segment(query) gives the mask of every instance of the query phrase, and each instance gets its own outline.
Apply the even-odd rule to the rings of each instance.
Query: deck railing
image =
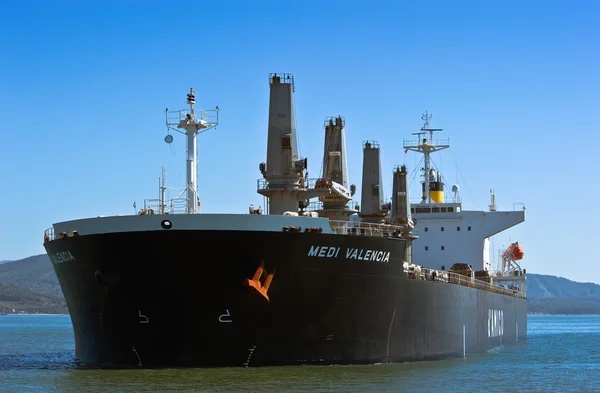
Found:
[[[404,271],[409,279],[414,279],[432,281],[436,281],[465,286],[492,292],[524,299],[526,298],[526,294],[518,290],[511,289],[492,283],[469,277],[456,273],[424,268],[416,268],[416,265],[405,264]]]
[[[52,227],[47,229],[44,232],[44,242],[55,240],[54,228]]]
[[[403,227],[389,224],[369,223],[361,222],[359,224],[351,221],[345,221],[329,220],[331,229],[337,234],[353,235],[358,236],[390,237],[396,236],[407,229]],[[412,229],[411,233],[416,236],[416,230]]]
[[[187,213],[187,198],[180,197],[182,198],[175,198],[164,201],[164,214],[183,214]],[[160,199],[144,199],[144,209],[137,213],[141,215],[146,214],[162,214],[162,208]]]
[[[303,189],[313,189],[317,188],[317,182],[322,178],[300,178],[297,182],[288,185],[288,187],[295,187]],[[257,181],[257,190],[270,189],[270,185],[269,181],[263,178],[259,178]],[[282,186],[275,183],[275,188],[280,187]]]

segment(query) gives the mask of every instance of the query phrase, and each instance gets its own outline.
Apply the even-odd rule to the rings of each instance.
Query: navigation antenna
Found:
[[[423,202],[427,203],[431,203],[431,199],[429,189],[431,164],[430,163],[430,154],[437,151],[446,149],[450,147],[448,140],[437,140],[437,146],[433,138],[433,133],[443,130],[440,128],[430,128],[429,123],[433,115],[434,114],[427,111],[420,117],[424,121],[424,125],[420,130],[420,132],[414,133],[411,135],[417,135],[418,141],[404,141],[404,149],[424,154],[424,183],[425,197]]]
[[[199,205],[197,179],[197,144],[196,137],[199,133],[204,132],[218,125],[218,106],[212,110],[203,110],[195,108],[195,93],[192,87],[187,95],[187,102],[189,109],[170,111],[167,107],[165,111],[166,119],[166,126],[170,129],[179,133],[187,136],[186,181],[187,179],[186,190],[187,195],[186,214],[192,214],[199,213]],[[169,144],[173,142],[173,138],[170,134],[165,137],[165,142]]]

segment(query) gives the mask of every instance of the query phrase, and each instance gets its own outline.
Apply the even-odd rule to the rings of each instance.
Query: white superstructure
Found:
[[[428,127],[431,114],[427,113],[422,118],[425,123],[420,132],[413,134],[418,136],[418,141],[404,141],[404,149],[424,154],[422,193],[421,203],[411,203],[411,213],[419,238],[414,241],[412,251],[414,260],[424,267],[436,269],[444,268],[448,269],[455,263],[465,263],[470,265],[474,271],[483,270],[490,271],[492,267],[489,258],[489,237],[520,223],[525,220],[525,209],[510,211],[496,211],[495,200],[490,206],[490,211],[465,211],[458,195],[458,186],[453,186],[454,197],[448,202],[444,197],[444,183],[440,172],[431,167],[430,153],[450,147],[447,140],[433,140],[433,133],[441,130]]]

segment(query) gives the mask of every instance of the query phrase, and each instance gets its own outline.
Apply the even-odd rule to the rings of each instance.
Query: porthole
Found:
[[[170,220],[163,220],[161,223],[162,228],[166,229],[170,229],[172,228],[172,224]]]

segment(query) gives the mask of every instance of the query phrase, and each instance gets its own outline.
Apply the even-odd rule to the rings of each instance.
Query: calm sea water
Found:
[[[529,316],[528,340],[458,359],[407,364],[386,364],[366,366],[305,366],[270,368],[175,369],[157,370],[83,370],[74,368],[73,359],[74,344],[69,316],[0,316],[0,392],[9,392],[257,392],[435,392],[600,392],[600,316]]]

